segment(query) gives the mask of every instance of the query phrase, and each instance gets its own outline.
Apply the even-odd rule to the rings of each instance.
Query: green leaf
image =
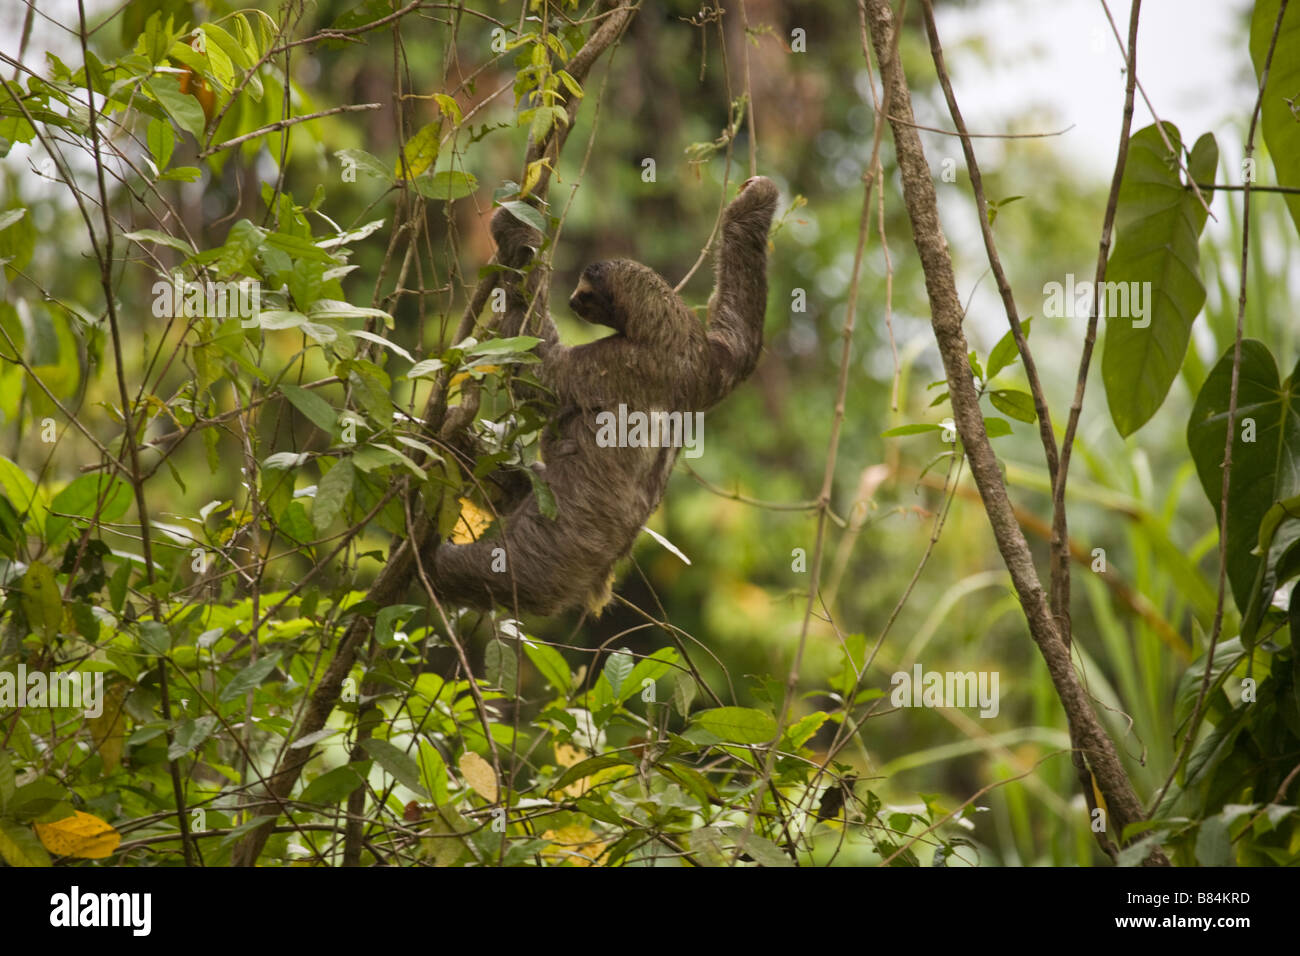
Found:
[[[571,670],[561,654],[555,648],[525,639],[523,645],[524,652],[546,681],[560,694],[567,695],[571,689],[572,677]]]
[[[1012,331],[1008,329],[991,351],[987,363],[987,378],[991,379],[1002,370],[1019,360],[1019,354]],[[1032,318],[1024,320],[1021,324],[1025,340],[1029,337]]]
[[[19,820],[28,820],[40,817],[68,798],[67,790],[48,778],[40,778],[32,782],[16,788],[9,803],[9,816]]]
[[[615,826],[623,826],[623,821],[615,809],[603,800],[596,797],[585,797],[574,801],[578,810],[586,814],[595,820]]]
[[[396,178],[390,173],[388,168],[380,159],[361,149],[344,149],[336,152],[335,155],[346,164],[350,164],[368,175],[390,183]]]
[[[430,375],[444,367],[445,363],[441,360],[436,358],[431,358],[416,363],[407,373],[406,378],[412,379]]]
[[[1230,865],[1232,858],[1232,845],[1227,822],[1222,814],[1217,814],[1202,821],[1198,831],[1195,849],[1196,859],[1201,865],[1219,867]]]
[[[816,711],[802,718],[786,731],[785,736],[790,746],[796,749],[802,746],[813,736],[829,717],[825,711]]]
[[[337,413],[333,407],[313,391],[289,384],[280,384],[279,389],[291,403],[306,417],[328,435],[332,435],[337,418]]]
[[[485,677],[490,685],[513,694],[517,683],[517,657],[515,651],[504,641],[495,639],[489,641],[485,650]]]
[[[164,172],[157,178],[161,181],[197,182],[201,177],[201,171],[198,167],[188,166],[175,167]]]
[[[109,596],[110,606],[114,613],[120,615],[125,601],[125,597],[131,571],[131,563],[123,559],[109,581]]]
[[[537,209],[528,203],[516,200],[501,203],[502,207],[517,219],[527,225],[531,226],[544,234],[546,230],[546,224],[544,219]]]
[[[304,464],[310,457],[308,453],[280,452],[268,456],[262,463],[263,470],[291,470]]]
[[[392,328],[394,324],[392,317],[381,309],[355,305],[347,301],[321,298],[313,302],[309,310],[309,317],[314,320],[325,321],[353,318],[375,318],[384,320],[387,327]]]
[[[25,268],[30,261],[35,248],[36,232],[32,217],[25,214],[26,209],[10,209],[3,214],[8,218],[4,229],[0,229],[0,262],[4,262],[4,274],[12,280],[17,277],[18,271]]]
[[[1288,186],[1300,186],[1300,126],[1297,122],[1293,101],[1300,86],[1300,7],[1291,3],[1278,31],[1276,44],[1269,67],[1269,76],[1262,103],[1261,123],[1263,138],[1276,171],[1277,183]],[[1249,47],[1257,81],[1261,76],[1280,8],[1280,0],[1256,0],[1251,20]],[[1287,194],[1283,198],[1296,225],[1300,229],[1300,196]]]
[[[237,66],[241,70],[249,70],[253,65],[253,59],[249,54],[232,35],[214,22],[210,21],[202,25],[209,44],[208,48],[211,52],[213,43],[220,49],[233,66]],[[237,27],[241,25],[236,23]]]
[[[194,254],[193,246],[183,240],[154,229],[142,229],[131,232],[123,233],[123,238],[141,243],[150,242],[162,245],[176,250],[188,256]]]
[[[20,591],[22,609],[32,630],[42,632],[46,639],[52,639],[58,632],[62,622],[63,610],[62,596],[52,568],[40,562],[32,562],[22,577]]]
[[[154,119],[149,122],[147,129],[147,145],[154,161],[160,171],[166,169],[174,150],[175,136],[170,124],[158,119]]]
[[[1274,537],[1278,529],[1286,520],[1300,518],[1300,496],[1293,496],[1287,499],[1274,503],[1265,514],[1261,521],[1257,546],[1252,550],[1252,554],[1261,555],[1267,554],[1273,542]]]
[[[350,335],[372,342],[401,356],[409,362],[414,362],[414,357],[403,347],[381,336],[362,329],[348,331]]]
[[[50,505],[50,514],[46,521],[46,539],[48,547],[58,544],[72,527],[71,516],[86,518],[94,516],[101,496],[104,504],[97,514],[99,523],[115,521],[125,513],[132,500],[131,487],[118,478],[105,475],[86,475],[75,479],[54,497]]]
[[[5,457],[0,456],[0,488],[20,515],[25,515],[29,510],[38,521],[43,519],[46,510],[40,499],[36,486],[19,466]]]
[[[359,764],[347,764],[333,769],[316,778],[306,787],[298,798],[299,802],[320,806],[332,806],[341,802],[365,782],[363,774],[368,772],[369,761],[364,761]],[[367,769],[359,771],[359,766]]]
[[[492,339],[475,346],[466,353],[470,356],[490,356],[497,358],[504,354],[527,353],[542,340],[532,336],[517,336],[506,338]]]
[[[736,843],[739,848],[750,856],[755,862],[764,867],[794,867],[794,862],[789,855],[775,844],[763,837],[755,833],[746,833],[742,831],[736,834]]]
[[[1113,316],[1100,300],[1095,307],[1107,313],[1102,372],[1112,419],[1122,436],[1133,434],[1158,411],[1183,363],[1194,320],[1206,299],[1200,275],[1198,239],[1206,217],[1199,201],[1180,179],[1178,163],[1181,142],[1177,129],[1166,122],[1164,129],[1175,151],[1167,150],[1154,124],[1138,132],[1131,139],[1116,215],[1116,242],[1106,273],[1106,286],[1116,290]],[[1214,168],[1205,153],[1218,153],[1211,139],[1209,147],[1200,145],[1193,172],[1209,163],[1211,176]],[[1133,299],[1145,302],[1142,316]]]
[[[219,699],[222,703],[238,699],[261,684],[278,664],[280,655],[278,652],[272,652],[246,667],[227,683],[220,693]]]
[[[340,514],[352,490],[355,474],[354,466],[349,459],[341,459],[324,475],[318,484],[312,510],[313,525],[317,532],[323,534]]]
[[[1185,722],[1191,717],[1199,698],[1205,671],[1206,655],[1202,655],[1180,676],[1175,696],[1174,725],[1176,732],[1182,734]],[[1222,642],[1216,646],[1207,702],[1220,690],[1226,678],[1246,656],[1248,652],[1238,637]]]
[[[301,327],[307,320],[307,316],[300,312],[289,310],[260,310],[257,319],[258,327],[264,330],[273,331]]]
[[[1245,729],[1244,719],[1248,709],[1244,706],[1235,708],[1213,728],[1197,746],[1186,762],[1181,781],[1185,789],[1189,789],[1211,774],[1214,769],[1227,757],[1232,753],[1237,736]]]
[[[673,669],[681,658],[674,647],[665,647],[638,661],[616,694],[616,701],[620,703],[635,694],[641,693],[646,679],[655,682]]]
[[[397,604],[386,607],[379,612],[375,619],[374,630],[376,641],[382,646],[393,646],[399,643],[395,637],[395,627],[398,621],[404,621],[423,609],[422,605],[408,604]]]
[[[528,478],[537,501],[540,515],[552,521],[558,516],[558,504],[553,491],[548,483],[532,467],[523,470]]]
[[[776,736],[777,726],[775,718],[765,712],[749,708],[730,706],[701,711],[694,716],[692,723],[724,741],[745,744],[761,744],[769,742]]]
[[[211,735],[218,723],[217,715],[207,715],[194,719],[187,719],[180,722],[173,735],[172,741],[168,749],[168,760],[175,760],[201,746]]]
[[[629,765],[631,761],[627,755],[598,755],[581,761],[568,768],[564,774],[549,788],[553,791],[562,790],[577,780],[595,773],[600,770],[619,765]]]
[[[52,864],[49,855],[30,828],[10,820],[0,819],[0,855],[9,867],[48,867]]]
[[[674,683],[673,696],[673,706],[683,718],[689,717],[691,704],[696,694],[695,677],[691,674],[679,674]]]
[[[993,417],[986,417],[984,420],[987,436],[991,439],[1012,434],[1012,430],[1010,424],[1004,419]]]
[[[1165,835],[1158,833],[1146,837],[1123,848],[1116,859],[1116,865],[1120,867],[1138,867],[1145,861],[1152,851],[1160,847]]]
[[[432,173],[425,173],[414,180],[414,184],[419,193],[426,198],[444,201],[454,201],[471,195],[477,191],[478,183],[475,177],[460,170],[445,170]]]
[[[422,779],[435,805],[442,806],[446,804],[449,798],[447,769],[441,754],[434,745],[427,740],[420,739],[420,761],[422,772]]]
[[[604,668],[603,673],[617,699],[621,700],[620,692],[626,679],[631,673],[635,665],[634,657],[630,651],[624,648],[619,648],[609,655]]]
[[[1259,565],[1268,557],[1254,555],[1262,521],[1274,503],[1300,494],[1300,362],[1283,384],[1272,355],[1263,343],[1249,338],[1243,341],[1229,487],[1227,543],[1227,572],[1237,606],[1244,615],[1249,607]],[[1228,349],[1212,369],[1197,397],[1187,428],[1187,442],[1203,489],[1217,517],[1220,509],[1223,474],[1222,470],[1232,373],[1232,350]],[[1300,537],[1300,525],[1291,521],[1277,530],[1270,552],[1279,552]]]
[[[571,95],[577,98],[582,98],[584,93],[580,85],[574,77],[564,70],[560,70],[555,74],[562,82]]]
[[[150,620],[140,622],[140,634],[139,643],[142,648],[148,652],[157,655],[164,655],[169,651],[172,645],[172,633],[165,623]]]
[[[1036,412],[1032,396],[1024,391],[1001,389],[990,392],[990,401],[995,408],[1007,415],[1017,420],[1028,423],[1036,422]]]
[[[410,756],[387,741],[375,738],[368,738],[361,741],[362,748],[401,784],[421,796],[427,799],[429,795],[421,781],[420,770],[415,760]]]
[[[197,142],[202,142],[205,130],[206,120],[202,107],[196,97],[181,92],[176,76],[157,74],[144,85],[180,126],[192,134]]]

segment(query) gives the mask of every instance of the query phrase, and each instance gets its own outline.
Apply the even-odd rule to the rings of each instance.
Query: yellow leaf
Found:
[[[452,120],[454,124],[459,125],[462,121],[462,113],[459,106],[454,98],[445,94],[435,94],[434,98],[438,105],[440,112]]]
[[[104,774],[110,774],[119,766],[123,752],[126,726],[125,715],[122,704],[129,686],[124,683],[116,683],[105,692],[100,717],[88,719],[88,724],[95,747],[102,759]]]
[[[404,148],[405,171],[400,158],[395,165],[394,178],[401,178],[404,174],[413,179],[428,170],[437,159],[440,143],[441,119],[423,127],[408,140]]]
[[[556,764],[567,769],[586,759],[587,755],[577,748],[571,745],[562,743],[555,747]],[[581,796],[589,790],[594,781],[591,775],[577,779],[563,788],[563,793],[573,797]]]
[[[555,748],[556,763],[566,769],[575,765],[585,758],[585,754],[577,748],[567,743],[560,743]]]
[[[477,540],[492,523],[494,516],[480,508],[467,498],[461,497],[459,501],[461,505],[460,516],[451,536],[452,544],[467,544]]]
[[[520,195],[527,197],[539,181],[543,168],[551,168],[549,163],[544,159],[539,159],[528,164],[526,169],[523,183],[520,189]]]
[[[498,787],[495,772],[490,764],[476,753],[467,750],[459,759],[458,766],[465,779],[475,791],[487,801],[493,803],[497,801],[498,795]]]
[[[599,840],[594,832],[580,824],[574,824],[557,830],[548,830],[543,833],[543,839],[551,841],[552,845],[542,851],[542,856],[555,863],[566,863],[576,866],[590,866],[598,864],[608,845]]]
[[[121,841],[121,836],[110,824],[90,814],[75,810],[71,816],[48,823],[35,822],[34,826],[41,843],[52,853],[61,856],[91,859],[103,859],[115,852]]]
[[[1094,775],[1090,774],[1091,783],[1096,807],[1102,809],[1103,813],[1108,812],[1108,806],[1104,795],[1098,786]]]

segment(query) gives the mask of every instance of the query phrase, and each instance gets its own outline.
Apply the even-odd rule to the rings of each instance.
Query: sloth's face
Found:
[[[620,333],[625,333],[625,320],[621,310],[616,307],[610,284],[612,262],[599,262],[588,266],[582,274],[568,304],[574,313],[588,322],[609,327]]]

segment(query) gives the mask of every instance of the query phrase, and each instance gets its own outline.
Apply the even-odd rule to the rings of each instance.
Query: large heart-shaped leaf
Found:
[[[1227,543],[1227,573],[1238,608],[1244,614],[1249,606],[1260,562],[1268,557],[1250,553],[1257,546],[1261,521],[1275,502],[1300,494],[1300,373],[1300,363],[1283,384],[1273,357],[1264,343],[1249,339],[1243,341],[1229,481]],[[1230,349],[1215,365],[1198,395],[1187,429],[1187,440],[1203,488],[1217,516],[1220,508],[1227,421],[1232,373],[1232,353]],[[1278,528],[1273,538],[1274,554],[1300,531],[1293,522]]]
[[[1163,127],[1173,149],[1169,149],[1153,124],[1132,136],[1116,214],[1116,242],[1106,273],[1107,288],[1127,291],[1127,307],[1107,315],[1102,374],[1112,419],[1122,436],[1130,435],[1146,423],[1162,404],[1182,364],[1190,337],[1191,325],[1206,299],[1201,279],[1197,243],[1207,212],[1196,194],[1184,184],[1179,172],[1180,137],[1176,128],[1167,122]],[[1196,180],[1212,179],[1219,154],[1212,136],[1205,134],[1195,145],[1188,166]],[[1125,299],[1097,289],[1098,306]]]

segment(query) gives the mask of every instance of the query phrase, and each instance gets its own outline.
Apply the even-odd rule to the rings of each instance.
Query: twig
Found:
[[[739,0],[742,30],[742,57],[746,96],[749,157],[749,176],[757,176],[757,138],[754,102],[752,91],[749,50],[749,25],[745,0]]]
[[[210,147],[200,152],[198,158],[203,159],[216,153],[239,145],[250,140],[285,129],[300,123],[340,113],[376,110],[382,108],[382,104],[376,103],[347,104],[310,114],[299,116],[289,117]]]
[[[1053,484],[1053,533],[1051,541],[1051,573],[1052,605],[1062,628],[1062,637],[1068,649],[1071,640],[1070,603],[1070,574],[1068,544],[1069,538],[1065,496],[1073,445],[1081,414],[1091,358],[1095,345],[1101,304],[1095,295],[1081,350],[1075,390],[1061,447],[1060,466]],[[1126,70],[1126,88],[1119,144],[1099,242],[1099,249],[1093,289],[1101,289],[1105,280],[1113,228],[1129,145],[1136,80],[1136,49],[1141,0],[1133,0],[1130,13]]]

